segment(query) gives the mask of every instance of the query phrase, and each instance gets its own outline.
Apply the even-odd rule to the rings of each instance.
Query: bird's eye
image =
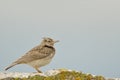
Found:
[[[47,41],[50,42],[52,41]]]

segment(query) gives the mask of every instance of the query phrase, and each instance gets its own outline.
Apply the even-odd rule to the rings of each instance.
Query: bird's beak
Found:
[[[56,41],[53,42],[55,43],[60,42],[58,41],[60,40],[56,40]]]

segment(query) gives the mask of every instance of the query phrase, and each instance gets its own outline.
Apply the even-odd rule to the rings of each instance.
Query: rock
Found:
[[[102,76],[97,76],[89,74],[84,74],[84,73],[72,70],[64,69],[53,69],[55,70],[50,70],[44,73],[27,73],[13,72],[0,72],[0,80],[20,80],[24,79],[25,80],[30,80],[28,79],[33,80],[39,80],[37,79],[44,80],[44,79],[47,80],[58,80],[56,79],[63,80],[86,80],[84,79],[89,80],[120,80],[119,78],[107,79],[106,79]]]

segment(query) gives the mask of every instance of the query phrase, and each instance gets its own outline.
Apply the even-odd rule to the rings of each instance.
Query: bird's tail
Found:
[[[11,65],[5,68],[5,70],[7,70],[12,67],[18,64],[16,63],[12,63]]]

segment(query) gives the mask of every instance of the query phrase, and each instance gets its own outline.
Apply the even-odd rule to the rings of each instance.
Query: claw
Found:
[[[38,69],[38,68],[34,68],[36,69],[38,73],[42,73],[43,72]]]

